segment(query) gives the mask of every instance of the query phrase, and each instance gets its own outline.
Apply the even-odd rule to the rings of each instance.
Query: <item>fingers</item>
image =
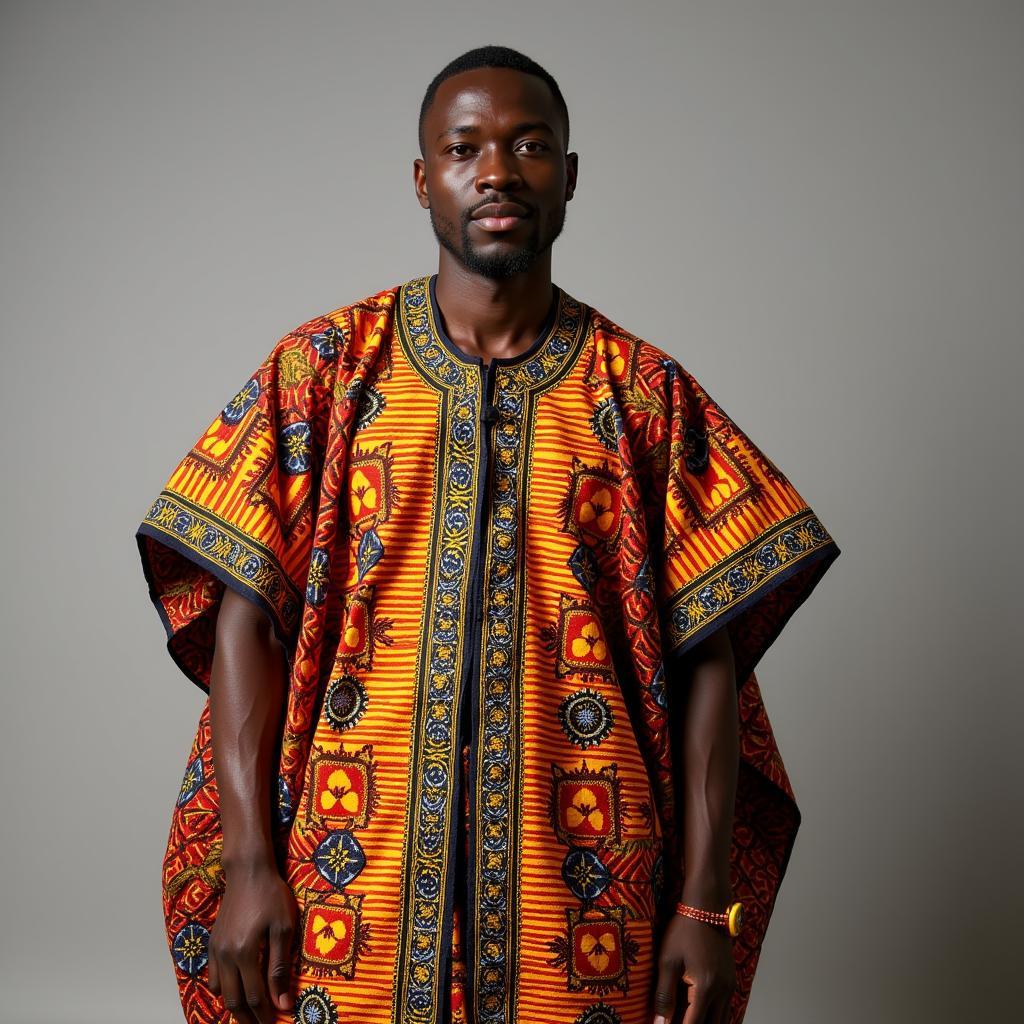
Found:
[[[208,961],[207,965],[208,977],[208,987],[211,993],[219,996],[221,993],[220,988],[219,971],[216,956],[214,950],[208,946],[207,953]]]
[[[269,996],[263,970],[258,959],[250,957],[244,960],[239,964],[246,1006],[250,1012],[252,1019],[259,1024],[275,1024],[276,1010]]]
[[[719,998],[715,1010],[712,1011],[712,1018],[713,1024],[728,1024],[731,999],[731,993],[725,992]]]
[[[282,1010],[292,1010],[293,1000],[290,992],[291,960],[291,951],[293,930],[291,926],[283,925],[279,927],[272,927],[269,931],[267,979],[270,998],[276,1006]]]
[[[682,1024],[728,1024],[732,991],[728,986],[710,980],[689,984],[687,991],[689,1002],[686,1012],[682,1019]]]
[[[674,961],[666,961],[659,964],[659,970],[657,983],[653,1001],[654,1019],[653,1024],[670,1024],[674,1016],[676,997],[681,969],[681,964]]]
[[[221,963],[218,971],[220,982],[220,990],[219,994],[225,1006],[232,1015],[232,1021],[238,1024],[257,1024],[256,1018],[250,1013],[245,999],[244,990],[238,971],[233,964]]]
[[[257,959],[243,951],[228,952],[220,951],[219,955],[211,952],[210,962],[217,964],[211,975],[216,974],[217,990],[210,985],[211,992],[219,996],[237,1024],[274,1024],[276,1012],[267,995],[262,974]]]
[[[707,988],[694,982],[688,989],[689,1004],[682,1020],[682,1024],[710,1024],[708,1013],[711,1003],[711,997]]]

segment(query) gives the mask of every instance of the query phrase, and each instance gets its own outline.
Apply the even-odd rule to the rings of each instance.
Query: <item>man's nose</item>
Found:
[[[476,188],[481,192],[491,189],[502,191],[516,188],[522,183],[515,155],[501,147],[487,147],[481,152],[478,162]]]

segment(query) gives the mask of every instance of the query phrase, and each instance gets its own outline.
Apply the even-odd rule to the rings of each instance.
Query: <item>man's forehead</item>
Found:
[[[536,76],[512,69],[500,68],[483,68],[459,73],[446,80],[439,86],[428,116],[436,133],[478,118],[496,119],[513,123],[532,123],[545,122],[555,132],[561,120],[555,100],[546,83]]]

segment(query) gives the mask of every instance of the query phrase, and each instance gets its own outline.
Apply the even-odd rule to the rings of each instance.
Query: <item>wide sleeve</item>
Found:
[[[666,660],[669,664],[723,624],[728,626],[734,652],[738,685],[742,685],[798,607],[805,601],[840,551],[824,525],[776,465],[770,460],[676,360],[663,362],[666,457],[662,515],[663,537],[657,562],[657,585]]]
[[[136,538],[150,597],[166,630],[168,651],[187,677],[208,693],[215,635],[216,611],[227,586],[263,608],[280,643],[293,655],[303,608],[312,552],[318,487],[330,418],[332,377],[340,337],[330,322],[311,321],[281,338],[263,361],[231,397],[175,468],[138,526]]]

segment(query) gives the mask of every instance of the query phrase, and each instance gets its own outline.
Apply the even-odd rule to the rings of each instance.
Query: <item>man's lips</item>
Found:
[[[508,230],[515,227],[530,215],[530,211],[518,204],[512,203],[501,203],[497,204],[486,204],[473,212],[471,219],[484,230],[492,232]]]

